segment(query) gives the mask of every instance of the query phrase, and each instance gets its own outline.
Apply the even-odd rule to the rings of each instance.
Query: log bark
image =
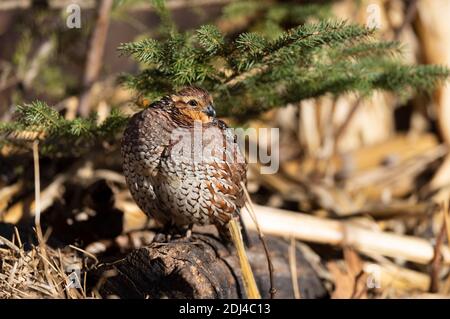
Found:
[[[239,265],[234,248],[224,246],[214,235],[194,233],[190,238],[176,239],[166,243],[153,242],[150,246],[133,251],[123,259],[112,264],[101,266],[90,274],[90,280],[94,280],[99,284],[98,291],[102,297],[116,296],[120,298],[134,299],[147,298],[194,298],[198,299],[229,298],[245,298]],[[268,238],[268,244],[275,270],[274,275],[276,292],[276,298],[294,298],[294,293],[288,257],[289,244],[285,241],[275,238]],[[302,298],[327,298],[328,294],[325,284],[298,248],[296,254],[296,266],[298,282]],[[257,237],[253,234],[252,239],[255,244],[248,251],[249,259],[259,288],[263,298],[269,298],[269,278],[266,258],[261,244],[257,242]]]

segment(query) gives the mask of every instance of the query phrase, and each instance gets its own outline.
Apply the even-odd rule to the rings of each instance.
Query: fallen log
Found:
[[[165,243],[154,242],[149,246],[134,251],[123,259],[110,264],[102,265],[87,275],[91,283],[95,281],[96,290],[102,297],[137,298],[200,298],[204,299],[217,298],[245,298],[239,265],[234,248],[226,247],[214,235],[194,233],[190,238],[175,239]],[[276,291],[276,298],[294,298],[294,289],[292,283],[292,278],[297,278],[300,289],[301,298],[327,298],[328,294],[325,284],[299,249],[296,249],[296,276],[292,277],[288,255],[289,245],[286,241],[276,238],[268,238],[268,244],[274,269],[274,280]],[[255,235],[252,236],[254,244],[248,251],[249,258],[256,281],[263,298],[269,298],[269,276],[266,258],[262,246]]]

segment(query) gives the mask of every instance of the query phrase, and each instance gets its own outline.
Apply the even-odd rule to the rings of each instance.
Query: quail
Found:
[[[217,119],[211,95],[204,88],[186,87],[151,104],[145,109],[132,116],[124,133],[122,144],[123,169],[127,184],[134,199],[143,212],[154,218],[168,229],[178,233],[189,230],[193,225],[205,225],[212,224],[217,227],[221,236],[227,238],[226,224],[233,218],[238,219],[240,209],[244,204],[244,194],[242,186],[246,181],[247,164],[240,150],[235,136],[222,120]]]

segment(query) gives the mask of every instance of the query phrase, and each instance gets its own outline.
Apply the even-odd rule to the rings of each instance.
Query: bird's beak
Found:
[[[216,117],[216,112],[214,107],[213,104],[209,104],[205,110],[204,111],[205,114],[211,117]]]

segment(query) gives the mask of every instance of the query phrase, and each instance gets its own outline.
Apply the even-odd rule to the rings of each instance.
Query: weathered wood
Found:
[[[176,239],[166,243],[153,243],[148,247],[139,249],[131,253],[125,258],[112,264],[102,266],[91,274],[91,280],[99,280],[103,275],[105,279],[98,292],[104,297],[113,295],[123,298],[245,298],[238,261],[233,248],[226,247],[212,235],[194,233],[189,239]],[[276,298],[294,298],[288,255],[289,244],[281,239],[273,238],[268,238],[268,244],[275,270],[274,274],[275,286],[277,290]],[[324,298],[329,296],[324,284],[303,255],[301,251],[297,249],[296,255],[297,275],[302,298]],[[269,298],[269,279],[266,259],[261,244],[257,244],[257,237],[253,236],[254,245],[248,251],[249,258],[259,288],[263,298]]]

